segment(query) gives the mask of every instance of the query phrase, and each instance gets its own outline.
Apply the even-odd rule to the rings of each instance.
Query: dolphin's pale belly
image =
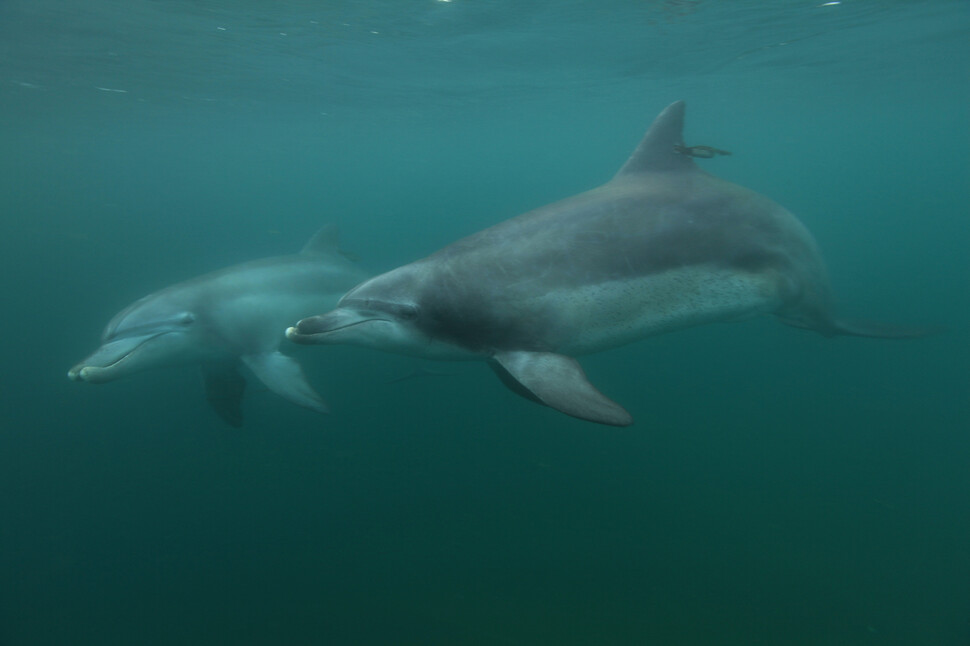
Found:
[[[625,344],[649,336],[706,323],[742,319],[776,310],[781,302],[773,272],[748,273],[706,266],[688,266],[644,276],[552,291],[538,299],[535,306],[552,319],[550,345],[563,354],[585,354]]]

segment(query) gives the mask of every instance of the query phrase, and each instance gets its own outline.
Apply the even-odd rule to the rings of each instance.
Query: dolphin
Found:
[[[218,270],[166,288],[139,299],[113,317],[102,334],[102,346],[67,372],[70,380],[103,383],[157,367],[179,364],[200,364],[208,401],[223,420],[236,428],[242,424],[241,402],[246,382],[238,368],[243,364],[270,390],[292,402],[319,412],[327,412],[326,404],[305,379],[299,363],[278,351],[285,323],[334,306],[340,295],[368,276],[339,250],[336,226],[328,225],[317,232],[297,255],[264,258]]]
[[[437,359],[485,359],[507,386],[520,395],[580,419],[616,426],[632,424],[631,414],[593,387],[573,356],[605,350],[649,336],[698,325],[771,313],[784,323],[830,336],[841,334],[896,338],[920,335],[920,331],[850,323],[835,318],[829,281],[815,240],[794,215],[768,198],[702,171],[693,159],[729,153],[705,146],[687,147],[683,143],[684,101],[669,105],[655,120],[640,144],[615,176],[602,186],[515,217],[458,241],[425,258],[377,276],[347,292],[332,312],[301,320],[285,332],[290,340],[306,344],[349,343]]]

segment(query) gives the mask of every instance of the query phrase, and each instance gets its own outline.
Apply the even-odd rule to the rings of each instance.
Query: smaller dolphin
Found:
[[[848,322],[835,316],[827,274],[813,236],[790,212],[763,196],[703,172],[693,160],[730,153],[707,146],[685,146],[682,135],[685,105],[678,101],[663,110],[623,168],[605,185],[505,221],[458,241],[425,258],[370,279],[344,295],[333,312],[301,320],[286,332],[291,341],[308,344],[349,343],[436,359],[484,359],[513,392],[577,418],[620,427],[633,423],[630,413],[594,388],[573,356],[620,346],[645,337],[703,324],[771,314],[784,323],[825,334],[899,338],[919,336],[922,331]]]
[[[67,372],[70,380],[103,383],[157,367],[181,364],[200,364],[204,376],[207,399],[223,420],[236,428],[242,424],[241,402],[246,382],[238,368],[243,363],[270,390],[292,402],[319,412],[327,412],[325,401],[308,385],[298,362],[278,351],[285,323],[333,307],[340,295],[368,276],[339,250],[336,226],[328,225],[316,233],[299,254],[261,259],[225,268],[169,287],[139,299],[113,317],[102,334],[102,346]]]

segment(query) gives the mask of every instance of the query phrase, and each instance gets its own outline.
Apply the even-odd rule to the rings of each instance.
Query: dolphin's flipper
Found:
[[[300,366],[294,359],[275,350],[274,352],[246,355],[241,358],[247,367],[273,392],[294,403],[322,413],[330,412],[327,405],[307,382]]]
[[[580,365],[576,360],[566,356],[552,353],[520,351],[497,352],[488,363],[500,378],[513,392],[577,418],[614,426],[629,426],[633,421],[631,415],[620,406],[600,393],[587,379]]]
[[[206,398],[209,404],[224,421],[235,428],[242,427],[243,419],[241,404],[246,384],[245,380],[234,363],[206,363],[201,365],[205,384]]]

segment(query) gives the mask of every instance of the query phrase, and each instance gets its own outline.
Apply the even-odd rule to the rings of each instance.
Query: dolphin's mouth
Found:
[[[330,343],[329,336],[363,324],[379,321],[389,322],[388,319],[376,316],[364,317],[347,313],[341,310],[336,310],[327,314],[302,319],[294,326],[287,328],[285,337],[294,342],[304,344],[319,344]]]
[[[125,365],[138,350],[151,341],[166,333],[162,332],[154,334],[115,340],[103,345],[91,355],[71,368],[68,372],[68,378],[74,381],[82,381],[90,383],[102,383],[113,380],[124,374]]]

